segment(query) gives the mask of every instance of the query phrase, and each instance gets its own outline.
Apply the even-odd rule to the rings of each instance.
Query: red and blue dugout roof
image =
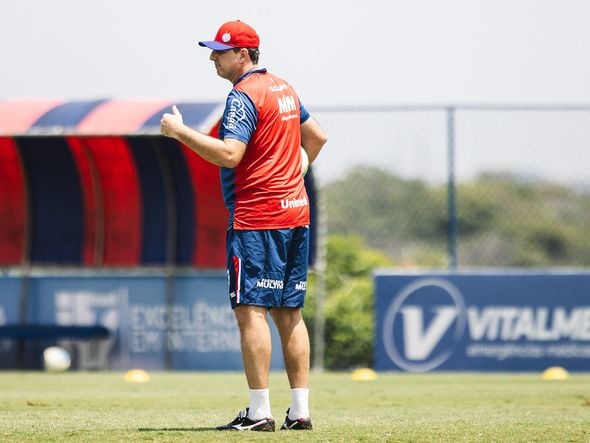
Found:
[[[0,266],[36,265],[133,266],[175,265],[202,268],[224,268],[227,212],[223,204],[218,168],[202,159],[179,142],[159,135],[159,124],[162,114],[170,111],[172,104],[177,104],[187,124],[204,133],[216,135],[223,108],[217,103],[174,103],[170,101],[104,100],[67,102],[56,100],[0,100]],[[316,211],[313,175],[308,173],[306,183],[314,219]],[[315,251],[315,236],[312,231],[312,251]]]

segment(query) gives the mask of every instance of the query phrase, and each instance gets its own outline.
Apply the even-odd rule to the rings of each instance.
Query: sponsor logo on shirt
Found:
[[[289,209],[303,207],[308,205],[308,202],[306,197],[304,197],[300,199],[282,199],[281,202],[281,207],[284,209]]]
[[[283,97],[279,97],[278,100],[279,113],[283,114],[284,113],[290,113],[297,110],[296,102],[293,96],[285,96]]]
[[[229,109],[226,116],[225,120],[223,124],[226,129],[231,130],[236,128],[237,123],[245,119],[246,115],[244,102],[239,98],[233,98],[230,103]]]
[[[296,101],[293,96],[285,96],[277,98],[278,102],[279,114],[281,114],[281,120],[285,121],[297,118],[299,118],[297,111],[298,106]],[[285,85],[280,85],[278,86],[274,86],[275,88],[279,88]],[[270,87],[273,88],[273,86]]]
[[[272,85],[269,87],[271,92],[279,92],[288,89],[288,86],[285,84],[282,84],[278,85]]]

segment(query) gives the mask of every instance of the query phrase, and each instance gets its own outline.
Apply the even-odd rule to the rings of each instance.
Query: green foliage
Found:
[[[326,332],[325,364],[327,368],[338,369],[357,367],[371,367],[373,362],[373,348],[374,326],[372,283],[370,278],[366,277],[350,278],[347,284],[331,292],[326,303],[325,313],[326,317]]]
[[[377,268],[393,266],[393,262],[383,253],[366,247],[359,237],[334,235],[328,239],[327,250],[328,269],[325,276],[328,295],[325,301],[325,367],[330,368],[345,368],[357,366],[371,366],[373,358],[373,337],[374,333],[372,272]],[[308,297],[304,314],[313,338],[313,318],[315,314],[317,286],[317,278],[310,278]]]
[[[560,185],[541,182],[522,182],[511,176],[486,174],[475,182],[462,184],[458,190],[460,263],[467,266],[590,266],[590,235],[586,225],[590,215],[590,194],[580,193]]]
[[[586,226],[590,216],[590,192],[579,192],[558,184],[539,181],[524,181],[518,177],[503,173],[485,173],[473,181],[460,183],[457,188],[458,257],[460,266],[590,266],[590,231]],[[416,180],[405,180],[378,168],[359,166],[342,179],[326,185],[322,191],[327,201],[329,232],[333,234],[357,235],[368,245],[382,251],[402,266],[435,267],[448,267],[448,217],[446,184],[432,185]]]
[[[371,276],[374,269],[380,267],[387,267],[393,264],[391,260],[384,254],[377,250],[367,248],[361,238],[357,236],[351,236],[333,235],[329,237],[327,247],[328,261],[327,275],[328,291],[339,289],[348,285],[352,279],[366,278]]]
[[[432,189],[419,180],[404,180],[392,175],[386,171],[370,167],[358,167],[341,180],[329,184],[323,190],[327,203],[329,232],[334,233],[361,236],[368,246],[379,249],[400,262],[414,262],[417,249],[422,249],[428,245],[444,255],[446,246],[445,237],[447,228],[446,211],[446,194],[440,190]],[[411,245],[407,239],[414,239]]]

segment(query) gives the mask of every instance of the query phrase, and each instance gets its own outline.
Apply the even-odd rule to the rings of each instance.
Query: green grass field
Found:
[[[274,433],[221,432],[212,430],[213,426],[230,421],[248,403],[244,376],[238,373],[174,372],[154,372],[149,383],[126,383],[120,372],[46,374],[41,372],[0,372],[0,441],[20,442],[33,441],[101,441],[251,441],[255,440],[288,441],[500,441],[545,442],[590,441],[590,374],[572,374],[568,380],[546,381],[538,374],[431,373],[418,375],[399,373],[380,374],[376,381],[353,381],[348,373],[312,374],[311,405],[315,431],[278,431]],[[284,374],[274,373],[271,379],[271,401],[275,418],[280,427],[290,396]]]

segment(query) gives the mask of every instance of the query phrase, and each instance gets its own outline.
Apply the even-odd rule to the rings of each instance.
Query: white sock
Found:
[[[288,415],[290,420],[295,420],[301,418],[308,418],[310,414],[309,413],[309,407],[308,403],[309,393],[309,388],[295,388],[291,390],[292,398],[289,413]]]
[[[248,418],[255,420],[272,417],[270,404],[269,393],[269,388],[265,389],[249,389],[249,393],[250,401],[249,405]]]

